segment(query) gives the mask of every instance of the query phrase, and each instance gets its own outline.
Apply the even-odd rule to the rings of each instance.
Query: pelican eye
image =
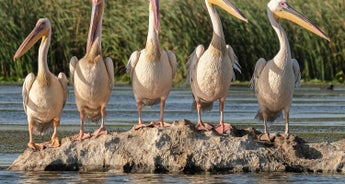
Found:
[[[288,8],[288,4],[285,2],[280,2],[279,4],[282,8],[287,9]]]
[[[44,22],[40,22],[39,26],[45,26],[46,23]]]

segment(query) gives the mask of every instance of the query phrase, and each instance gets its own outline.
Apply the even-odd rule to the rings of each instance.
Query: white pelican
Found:
[[[27,75],[24,82],[22,92],[24,110],[27,116],[29,133],[30,138],[28,146],[34,150],[38,150],[42,149],[46,146],[53,147],[60,147],[60,142],[57,133],[57,129],[60,123],[61,115],[62,111],[68,95],[67,83],[67,79],[64,73],[59,73],[58,77],[57,77],[49,71],[47,60],[47,55],[49,48],[51,37],[51,25],[49,19],[45,18],[40,18],[35,27],[20,46],[14,56],[13,60],[15,61],[24,54],[42,37],[42,40],[39,48],[38,61],[38,70],[37,77],[32,73]],[[37,134],[44,134],[53,128],[54,128],[50,143],[35,144],[33,138],[32,133]]]
[[[142,106],[144,105],[151,106],[160,102],[160,113],[159,122],[153,123],[150,125],[169,126],[169,124],[164,122],[164,112],[165,102],[171,89],[174,75],[176,70],[176,58],[173,52],[164,50],[160,47],[159,36],[160,27],[159,10],[159,0],[150,0],[149,11],[149,22],[147,39],[145,49],[133,52],[131,55],[127,65],[127,69],[131,77],[134,96],[137,104],[139,120],[137,125],[133,128],[138,129],[147,126],[143,123],[142,116]]]
[[[74,86],[75,99],[78,110],[80,113],[80,123],[81,123],[79,136],[74,139],[77,140],[81,140],[89,138],[91,134],[84,134],[84,119],[86,118],[92,121],[102,120],[100,128],[93,133],[94,138],[102,134],[107,134],[108,132],[105,128],[104,124],[106,113],[106,109],[114,82],[114,68],[112,60],[108,57],[104,60],[103,59],[101,47],[101,41],[102,21],[104,9],[104,0],[92,0],[92,12],[85,56],[78,61],[77,57],[72,57],[70,63],[70,72],[71,80]]]
[[[287,0],[271,0],[267,5],[267,13],[269,20],[279,39],[280,45],[280,49],[276,56],[272,60],[266,61],[265,59],[261,58],[257,61],[252,79],[252,86],[255,90],[260,108],[256,116],[256,118],[264,121],[264,133],[260,139],[266,141],[270,141],[269,133],[267,125],[267,121],[272,122],[282,117],[282,109],[285,113],[285,131],[284,136],[289,137],[289,115],[293,94],[294,88],[300,86],[300,78],[301,78],[299,65],[297,60],[291,58],[291,53],[289,43],[285,32],[281,26],[277,21],[278,18],[283,18],[296,23],[310,31],[329,41],[329,38],[317,27],[299,13],[294,10],[287,2]]]
[[[219,99],[219,103],[220,119],[219,124],[215,130],[221,134],[232,128],[230,124],[224,124],[223,117],[223,112],[224,102],[226,98],[230,84],[234,76],[234,68],[240,71],[238,62],[231,46],[230,45],[226,45],[221,21],[216,10],[215,5],[220,7],[232,15],[241,20],[248,22],[246,18],[237,10],[233,4],[226,0],[205,0],[208,11],[212,22],[213,30],[213,34],[211,42],[206,51],[203,45],[198,46],[191,55],[187,64],[188,68],[188,74],[187,81],[189,77],[194,98],[193,109],[196,107],[198,115],[198,122],[196,126],[198,130],[212,130],[212,126],[202,122],[200,112],[202,110],[211,110],[214,101]]]

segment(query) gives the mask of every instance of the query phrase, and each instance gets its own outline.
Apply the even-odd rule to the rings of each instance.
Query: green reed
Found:
[[[68,65],[70,58],[75,55],[79,58],[84,56],[91,11],[91,1],[79,0],[72,1],[64,0],[50,1],[38,0],[34,1],[20,0],[5,0],[0,3],[1,10],[0,15],[1,26],[0,33],[0,41],[2,45],[0,52],[0,80],[21,80],[30,72],[37,73],[37,64],[38,44],[15,63],[11,60],[17,48],[32,29],[39,18],[46,17],[51,20],[53,34],[48,57],[49,66],[51,71],[56,74],[62,71],[69,75]],[[305,81],[316,79],[324,81],[331,81],[345,69],[345,10],[345,3],[341,0],[331,0],[327,1],[319,0],[290,0],[290,4],[326,32],[332,41],[328,42],[311,33],[297,25],[285,20],[280,20],[289,38],[292,56],[298,60],[301,67],[302,77]],[[267,0],[230,0],[249,20],[248,24],[240,21],[219,8],[217,9],[221,17],[227,43],[232,45],[242,67],[242,74],[237,74],[237,80],[246,81],[250,80],[256,61],[261,57],[268,59],[272,59],[279,49],[278,38],[269,23],[266,14],[266,8]],[[210,19],[203,0],[161,0],[160,4],[161,16],[161,28],[160,39],[162,47],[167,50],[171,50],[176,54],[178,62],[178,69],[175,79],[175,83],[183,82],[186,75],[186,63],[189,56],[199,44],[204,44],[206,48],[211,40],[212,30]],[[115,76],[117,80],[128,81],[125,66],[129,57],[133,51],[143,49],[146,41],[148,20],[148,2],[144,0],[114,0],[107,1],[103,21],[102,44],[103,56],[113,58],[115,69]]]

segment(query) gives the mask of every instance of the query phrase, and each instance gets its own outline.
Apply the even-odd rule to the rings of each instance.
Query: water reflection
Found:
[[[161,184],[177,183],[180,184],[207,184],[236,183],[244,183],[273,184],[296,183],[310,184],[319,183],[344,183],[345,179],[345,175],[319,174],[301,174],[280,172],[276,173],[250,173],[228,174],[213,175],[211,174],[187,175],[179,174],[181,175],[155,174],[120,174],[96,172],[89,173],[67,172],[46,172],[42,171],[36,172],[10,172],[0,171],[1,176],[0,181],[2,183],[38,183],[42,184],[55,183],[97,183],[101,184],[114,183],[123,183],[136,184],[140,183]]]

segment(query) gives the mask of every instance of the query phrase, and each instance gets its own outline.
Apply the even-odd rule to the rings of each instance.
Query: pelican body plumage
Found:
[[[104,0],[92,0],[92,10],[90,26],[88,36],[85,56],[78,61],[77,57],[72,57],[70,63],[70,72],[71,82],[73,83],[76,103],[80,116],[80,131],[79,136],[75,137],[75,140],[80,140],[90,138],[91,134],[84,134],[84,122],[85,118],[88,120],[97,122],[101,119],[101,127],[93,133],[94,138],[100,135],[108,133],[104,125],[106,113],[106,107],[107,107],[114,82],[114,68],[112,60],[108,57],[104,60],[103,59],[101,45],[102,21],[105,3]]]
[[[312,32],[329,41],[329,39],[318,27],[314,25],[306,18],[296,11],[288,4],[287,0],[271,0],[267,5],[267,13],[269,20],[279,39],[280,48],[276,56],[272,60],[266,61],[265,59],[261,58],[257,61],[251,81],[252,89],[254,87],[259,106],[260,107],[256,116],[257,119],[263,120],[264,124],[264,132],[260,139],[264,141],[270,141],[270,138],[267,123],[276,121],[283,117],[282,111],[284,110],[285,120],[285,131],[284,136],[289,137],[289,114],[293,97],[294,88],[300,86],[300,81],[301,77],[299,64],[296,59],[292,59],[289,43],[285,32],[281,25],[277,21],[278,18],[283,18],[294,22]]]
[[[237,58],[231,46],[226,44],[221,21],[216,10],[215,5],[220,7],[232,15],[241,20],[247,22],[247,19],[227,0],[205,0],[206,6],[212,22],[213,30],[213,34],[211,42],[208,48],[205,50],[203,45],[198,46],[191,55],[187,63],[188,71],[187,80],[190,80],[190,83],[194,99],[193,109],[197,108],[198,118],[197,129],[202,130],[210,130],[214,127],[201,121],[201,110],[210,110],[214,101],[218,99],[219,101],[219,105],[220,119],[219,124],[215,130],[221,134],[232,128],[230,124],[224,124],[223,119],[223,110],[224,104],[231,82],[234,77],[234,69],[240,70]]]
[[[40,150],[46,147],[60,147],[60,142],[57,133],[57,129],[60,123],[62,111],[68,95],[67,83],[67,79],[64,73],[59,73],[58,78],[50,72],[47,62],[47,55],[49,48],[51,37],[51,24],[48,18],[40,18],[35,27],[19,47],[13,58],[14,61],[25,53],[41,38],[41,43],[39,48],[38,61],[38,72],[36,78],[33,73],[28,74],[25,79],[22,90],[23,102],[24,110],[27,116],[29,135],[30,138],[28,146],[34,150]],[[33,138],[33,133],[40,134],[44,134],[53,129],[54,129],[50,143],[35,144]]]
[[[150,0],[149,9],[149,22],[147,39],[145,49],[133,52],[130,57],[127,66],[127,70],[131,78],[134,96],[137,104],[139,120],[137,125],[134,126],[135,130],[146,126],[142,119],[142,105],[151,106],[160,102],[160,116],[158,122],[153,122],[148,126],[170,126],[169,124],[164,122],[164,114],[165,102],[172,87],[174,75],[177,67],[176,58],[175,54],[171,51],[166,51],[161,48],[159,40],[160,23],[159,16],[159,0]]]

